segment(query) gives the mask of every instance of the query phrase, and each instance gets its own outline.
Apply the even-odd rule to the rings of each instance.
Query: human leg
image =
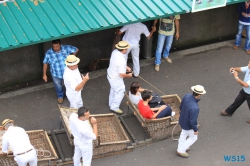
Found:
[[[198,137],[199,136],[194,134],[194,130],[188,130],[188,138],[186,140],[185,148],[186,150],[190,147],[197,141]]]
[[[236,35],[236,39],[234,44],[237,46],[240,46],[241,42],[242,33],[244,26],[243,24],[239,23],[238,24],[238,31]]]
[[[186,153],[186,151],[189,147],[193,145],[194,143],[198,138],[198,136],[196,135],[194,135],[194,130],[190,129],[192,130],[184,130],[182,129],[181,135],[180,135],[178,147],[177,152],[182,153]]]
[[[173,38],[174,35],[169,35],[171,36],[166,36],[166,42],[163,54],[163,56],[165,59],[169,56],[169,52],[171,48],[172,44]]]
[[[27,153],[20,155],[16,155],[14,159],[15,159],[15,160],[18,165],[19,166],[27,166],[28,162],[30,166],[37,166],[37,158],[36,151],[34,149],[32,150]]]
[[[157,47],[156,50],[155,65],[160,65],[161,63],[161,56],[164,44],[166,37],[167,36],[158,33]]]
[[[246,31],[246,39],[244,48],[246,51],[250,50],[250,25],[245,25]],[[248,52],[247,51],[247,53],[248,53]]]
[[[53,82],[55,87],[56,93],[58,98],[63,98],[64,96],[63,87],[62,82],[63,84],[63,79],[62,79],[52,76]]]
[[[82,157],[83,165],[86,166],[91,166],[92,159],[93,153],[93,149],[92,144],[88,144],[90,145],[85,145],[87,146],[83,148],[82,151]]]
[[[82,157],[82,153],[80,148],[79,147],[75,145],[74,148],[74,154],[73,158],[74,166],[81,166],[80,158]]]
[[[178,145],[177,152],[181,153],[185,153],[186,151],[186,146],[185,146],[186,144],[186,140],[188,135],[188,131],[186,130],[184,130],[182,129],[178,142]]]
[[[140,71],[139,56],[139,49],[140,51],[139,43],[132,46],[133,47],[131,51],[133,63],[133,71],[135,76],[139,76]]]
[[[37,156],[35,148],[34,150],[32,150],[30,154],[28,155],[30,155],[30,159],[28,163],[29,163],[29,166],[37,166]]]
[[[168,106],[158,114],[156,118],[158,119],[159,118],[168,117],[166,116],[171,116],[172,111],[171,107]]]
[[[110,110],[114,110],[114,111],[119,109],[120,105],[121,102],[124,96],[125,89],[125,85],[124,84],[123,79],[109,79],[111,87],[112,90],[111,90],[113,94],[109,97],[113,100],[111,101],[110,102]]]
[[[233,114],[236,110],[245,100],[245,92],[242,90],[241,90],[235,100],[234,103],[229,106],[225,111],[227,114],[232,115],[233,115]]]

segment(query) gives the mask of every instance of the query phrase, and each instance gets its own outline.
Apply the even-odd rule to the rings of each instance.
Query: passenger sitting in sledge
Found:
[[[137,105],[138,104],[141,99],[142,101],[141,92],[143,92],[145,90],[147,90],[142,88],[141,87],[139,82],[133,82],[130,86],[129,97],[133,104]]]
[[[147,119],[157,119],[169,116],[173,116],[174,115],[174,111],[172,115],[172,110],[170,106],[166,105],[162,100],[159,104],[159,105],[154,108],[150,108],[149,103],[149,101],[151,101],[153,97],[152,94],[152,92],[148,90],[144,90],[141,94],[142,100],[139,101],[138,105],[139,111],[142,116]]]
[[[129,97],[132,102],[134,105],[138,105],[139,101],[142,100],[141,93],[142,92],[148,89],[145,89],[141,88],[140,83],[138,82],[133,82],[130,86]],[[154,92],[152,92],[152,101],[151,99],[148,103],[150,107],[150,108],[154,108],[159,106],[160,105],[164,105],[166,104],[162,101],[161,96]]]

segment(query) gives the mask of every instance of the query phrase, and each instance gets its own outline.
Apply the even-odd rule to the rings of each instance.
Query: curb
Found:
[[[229,41],[225,41],[217,43],[211,44],[193,48],[171,53],[171,59],[174,60],[182,58],[185,56],[199,53],[217,49],[223,47],[231,47],[233,44],[234,40],[227,40]],[[5,94],[0,94],[0,99],[9,98],[27,93],[37,91],[54,87],[53,81],[49,83],[46,83],[41,85],[29,87],[13,91],[4,93]],[[101,76],[105,76],[107,73],[107,69],[103,69],[99,70],[90,72],[89,71],[90,79],[94,79],[99,77]],[[155,57],[151,58],[140,60],[140,66],[142,66],[153,65],[154,63],[154,58]],[[165,64],[165,60],[161,62]],[[127,64],[131,66],[132,63]]]

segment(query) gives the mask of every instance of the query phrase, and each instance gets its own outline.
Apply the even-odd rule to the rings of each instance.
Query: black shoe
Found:
[[[139,76],[140,75],[136,76],[133,74],[131,75],[135,78],[138,78]]]

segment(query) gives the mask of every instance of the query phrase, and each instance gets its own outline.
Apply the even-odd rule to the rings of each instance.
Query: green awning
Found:
[[[191,11],[192,0],[15,0],[17,1],[0,4],[0,51],[8,50],[29,45],[40,43],[60,38],[63,38],[102,30],[116,27],[135,22],[142,22],[173,14],[183,14]],[[227,4],[232,4],[242,2],[245,0],[228,0]]]

